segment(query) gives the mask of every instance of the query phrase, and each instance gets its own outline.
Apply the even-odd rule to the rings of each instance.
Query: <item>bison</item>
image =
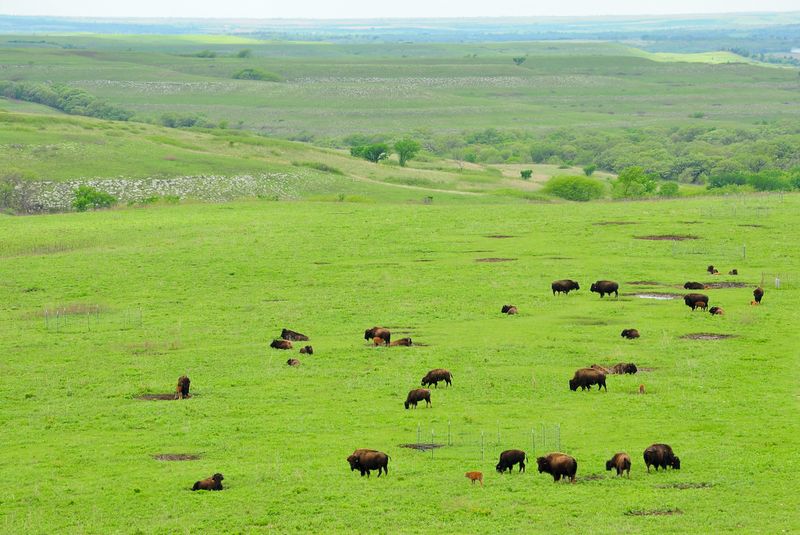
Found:
[[[518,313],[518,310],[516,306],[512,305],[504,305],[501,309],[501,313],[504,313],[510,315],[514,315]]]
[[[638,370],[637,366],[633,363],[617,363],[609,369],[612,374],[637,374]]]
[[[614,293],[616,298],[618,296],[618,290],[619,286],[616,282],[604,280],[595,282],[591,286],[590,291],[595,293],[599,293],[602,298],[606,294],[611,295],[609,294]]]
[[[306,354],[313,355],[313,348],[311,345],[307,345],[300,349],[300,354]]]
[[[351,472],[355,463],[355,468],[359,470],[362,476],[367,475],[369,478],[371,470],[378,470],[378,478],[383,473],[388,475],[388,462],[390,458],[387,454],[379,451],[371,450],[364,450],[356,456],[354,452],[355,459],[351,464]]]
[[[577,461],[571,456],[561,453],[551,453],[544,457],[538,457],[537,461],[539,473],[548,473],[553,476],[554,482],[558,482],[562,477],[567,478],[574,483],[577,470]]]
[[[307,341],[310,339],[306,335],[284,328],[282,330],[280,338],[291,341]]]
[[[376,337],[380,337],[387,346],[391,340],[391,334],[389,330],[381,327],[374,327],[365,331],[364,338],[366,340],[374,339]]]
[[[481,486],[483,486],[483,476],[482,472],[477,471],[474,471],[470,472],[466,472],[465,475],[471,482],[474,485],[475,481],[479,481]]]
[[[685,305],[690,307],[693,311],[699,307],[704,308],[707,306],[709,298],[708,296],[704,294],[695,293],[685,294],[684,299]],[[701,306],[700,303],[704,303],[705,306]]]
[[[384,340],[380,337],[377,336],[372,339],[374,346],[380,346],[385,344]]]
[[[636,329],[624,329],[621,333],[621,337],[628,339],[635,339],[640,337],[640,332]]]
[[[620,476],[623,472],[627,472],[627,476],[630,477],[630,473],[631,461],[630,457],[627,453],[621,452],[615,454],[610,460],[606,462],[606,472],[616,468],[617,476]]]
[[[715,306],[711,307],[710,306],[709,313],[712,315],[724,315],[724,311],[721,307]]]
[[[496,467],[496,471],[502,474],[506,469],[511,473],[513,470],[513,466],[518,463],[519,465],[519,472],[525,472],[525,461],[527,458],[526,453],[521,450],[513,449],[504,451],[500,454],[499,461]]]
[[[356,449],[351,455],[347,457],[347,460],[350,465],[352,471],[358,469],[358,458],[361,454],[369,452],[377,452],[377,450],[367,449]],[[364,475],[362,472],[362,476]]]
[[[738,275],[738,269],[731,269],[728,274],[731,275]]]
[[[643,456],[647,467],[647,471],[650,472],[650,466],[653,465],[658,472],[659,467],[665,469],[665,471],[668,466],[674,469],[680,469],[680,461],[678,457],[674,455],[672,448],[668,445],[664,444],[653,444],[645,450]]]
[[[760,304],[765,292],[764,292],[763,288],[759,287],[758,287],[753,291],[753,295],[756,303]]]
[[[597,370],[605,374],[607,374],[611,373],[610,369],[600,365],[594,364],[593,364],[588,368],[592,369]]]
[[[190,397],[189,391],[190,385],[190,380],[187,376],[183,375],[179,377],[176,388],[174,399],[184,399]]]
[[[567,295],[571,291],[580,289],[579,283],[572,280],[567,279],[565,280],[559,280],[552,282],[551,287],[554,296],[558,293],[563,293]]]
[[[697,301],[693,303],[692,310],[698,309],[705,310],[706,310],[708,306],[708,303],[704,301],[700,300]]]
[[[290,341],[286,340],[275,339],[270,345],[271,349],[272,348],[283,350],[287,350],[292,349],[292,344]]]
[[[214,475],[206,479],[195,482],[191,490],[193,491],[200,490],[208,490],[215,491],[224,490],[221,482],[224,478],[221,473],[215,473]]]
[[[645,394],[645,386],[644,384],[640,384],[639,387],[639,394],[641,395]]]
[[[687,281],[684,285],[684,289],[700,290],[705,289],[705,285],[703,283],[691,281]]]
[[[422,380],[421,383],[422,386],[429,386],[432,384],[438,389],[438,382],[443,381],[445,382],[447,386],[451,386],[452,382],[452,376],[451,372],[445,369],[433,369],[435,370],[430,370]]]
[[[408,409],[410,405],[416,408],[419,401],[426,400],[426,406],[432,406],[430,396],[430,389],[416,389],[409,392],[406,400],[404,403],[405,409]]]
[[[404,346],[408,347],[413,345],[412,340],[411,338],[403,338],[398,340],[394,341],[389,344],[391,346]]]
[[[709,265],[707,268],[707,272],[712,275],[719,274],[719,272],[713,265]]]
[[[298,359],[294,358],[289,358],[286,363],[290,366],[295,367],[300,365],[300,361]]]
[[[599,370],[590,368],[583,368],[576,371],[573,378],[569,382],[570,390],[575,391],[580,387],[583,390],[591,390],[591,385],[596,384],[598,385],[598,389],[603,388],[607,389],[605,379],[606,381],[606,374]]]

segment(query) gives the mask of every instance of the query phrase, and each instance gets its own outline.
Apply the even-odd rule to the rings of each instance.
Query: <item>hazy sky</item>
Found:
[[[204,17],[227,18],[340,18],[530,16],[629,15],[774,11],[800,11],[800,0],[567,0],[545,2],[541,0],[337,0],[196,0],[190,1],[156,0],[120,1],[110,0],[0,0],[0,14],[108,17]]]

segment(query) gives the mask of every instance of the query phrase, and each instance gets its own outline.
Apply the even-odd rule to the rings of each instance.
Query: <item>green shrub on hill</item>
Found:
[[[605,186],[601,181],[583,176],[555,176],[548,181],[542,190],[546,193],[567,200],[584,202],[601,198],[605,192]]]
[[[93,209],[108,208],[116,204],[117,200],[115,197],[108,193],[87,185],[81,185],[75,191],[75,198],[73,202],[73,206],[77,211],[82,212],[86,211],[90,208]]]
[[[63,84],[55,84],[49,85],[30,82],[21,82],[5,81],[0,83],[0,94],[7,98],[42,104],[62,111],[69,114],[87,116],[105,119],[126,121],[132,117],[133,113],[98,99],[89,93],[81,89],[73,88]]]
[[[245,68],[233,74],[232,78],[236,79],[265,81],[278,82],[282,80],[277,74],[260,69],[254,68]]]

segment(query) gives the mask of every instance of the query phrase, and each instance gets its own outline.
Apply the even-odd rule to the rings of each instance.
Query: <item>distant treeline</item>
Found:
[[[124,109],[110,104],[99,99],[84,90],[61,84],[45,84],[29,82],[0,81],[0,94],[8,98],[42,104],[62,111],[69,114],[93,117],[105,119],[126,121],[133,116],[133,112]]]

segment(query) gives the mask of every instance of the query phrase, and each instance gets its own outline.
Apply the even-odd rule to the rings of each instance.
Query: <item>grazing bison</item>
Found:
[[[705,285],[704,284],[699,282],[687,281],[684,285],[684,289],[700,290],[705,289]]]
[[[690,307],[693,311],[699,307],[704,308],[707,306],[709,298],[707,295],[696,293],[691,293],[684,296],[684,301],[686,305]],[[706,305],[701,307],[700,303],[704,303]]]
[[[709,313],[712,315],[724,315],[724,311],[721,307],[715,306],[711,307],[710,306]]]
[[[451,386],[452,382],[452,376],[451,372],[445,369],[433,369],[435,370],[430,370],[422,380],[421,383],[422,386],[430,386],[431,384],[438,388],[438,382],[443,381],[448,385],[446,386]]]
[[[731,269],[728,274],[731,275],[738,275],[738,269]]]
[[[621,333],[621,337],[629,339],[635,339],[640,337],[640,332],[636,329],[624,329]]]
[[[224,478],[221,473],[215,473],[214,475],[206,479],[195,482],[191,490],[193,491],[200,490],[209,490],[218,491],[223,489],[221,482]]]
[[[389,344],[391,346],[412,346],[412,339],[410,338],[403,338],[398,340],[394,341]]]
[[[758,287],[753,291],[753,295],[756,303],[760,304],[765,292],[764,292],[763,288],[759,287]]]
[[[296,341],[307,341],[309,340],[308,336],[302,334],[288,329],[283,328],[280,337],[285,340]]]
[[[358,458],[364,453],[372,452],[376,452],[379,450],[365,449],[356,449],[351,455],[347,457],[347,460],[350,465],[352,471],[358,469]],[[362,472],[362,476],[364,475]]]
[[[294,358],[291,358],[287,360],[287,365],[294,367],[301,365],[299,360]]]
[[[636,374],[638,371],[638,369],[634,363],[619,363],[610,368],[610,372],[613,374]]]
[[[388,475],[388,466],[389,456],[385,453],[379,451],[369,450],[363,450],[360,454],[356,455],[354,460],[355,464],[355,468],[359,470],[362,476],[367,475],[369,478],[371,470],[378,470],[378,477],[380,477],[381,473]],[[351,472],[353,465],[351,462]]]
[[[306,354],[313,355],[313,348],[311,345],[307,345],[300,349],[300,354]]]
[[[571,482],[575,483],[575,477],[577,470],[577,461],[571,456],[561,453],[551,453],[544,457],[538,457],[537,460],[539,474],[545,472],[550,474],[554,477],[554,482],[558,482],[562,477],[569,478]]]
[[[287,350],[292,349],[292,343],[287,340],[283,340],[275,339],[270,345],[271,349],[272,348],[283,350]]]
[[[590,368],[583,368],[576,371],[573,378],[569,382],[570,390],[575,391],[580,387],[583,390],[591,390],[591,385],[596,384],[598,385],[598,389],[603,388],[607,391],[606,382],[606,374],[599,370]]]
[[[571,291],[580,289],[579,283],[572,280],[567,279],[565,280],[559,280],[552,282],[551,287],[554,296],[558,293],[563,293],[567,295]]]
[[[482,472],[476,471],[471,471],[473,472],[469,472],[465,473],[465,477],[467,477],[471,482],[474,485],[475,481],[479,481],[481,486],[483,486],[483,476]]]
[[[174,399],[184,399],[190,397],[189,391],[190,387],[190,379],[184,375],[179,377],[176,388]]]
[[[406,400],[404,403],[405,409],[408,409],[410,405],[416,408],[419,401],[426,400],[426,406],[432,406],[430,396],[430,389],[416,389],[409,392]]]
[[[590,291],[595,293],[599,293],[602,298],[606,294],[611,295],[609,294],[614,293],[616,298],[618,296],[618,290],[619,286],[616,282],[604,280],[595,282],[591,286]]]
[[[518,313],[518,310],[516,306],[512,305],[503,305],[502,309],[501,307],[501,312],[510,315],[514,315]]]
[[[631,461],[630,457],[627,453],[621,452],[615,454],[610,460],[606,462],[606,472],[616,468],[617,475],[620,476],[623,472],[627,472],[627,476],[630,477],[630,473]]]
[[[671,446],[664,444],[653,444],[645,450],[643,456],[647,467],[647,471],[650,472],[650,466],[653,465],[658,472],[659,467],[665,469],[665,471],[668,466],[674,469],[680,469],[680,461],[678,457],[674,455]]]
[[[380,337],[387,346],[391,340],[391,334],[389,330],[381,327],[374,327],[365,331],[364,338],[366,340],[374,339],[376,337]]]
[[[511,473],[513,470],[513,466],[518,463],[519,465],[519,472],[525,472],[525,461],[527,457],[525,452],[521,450],[513,449],[504,451],[500,454],[499,461],[496,467],[496,471],[502,474],[506,469]]]

